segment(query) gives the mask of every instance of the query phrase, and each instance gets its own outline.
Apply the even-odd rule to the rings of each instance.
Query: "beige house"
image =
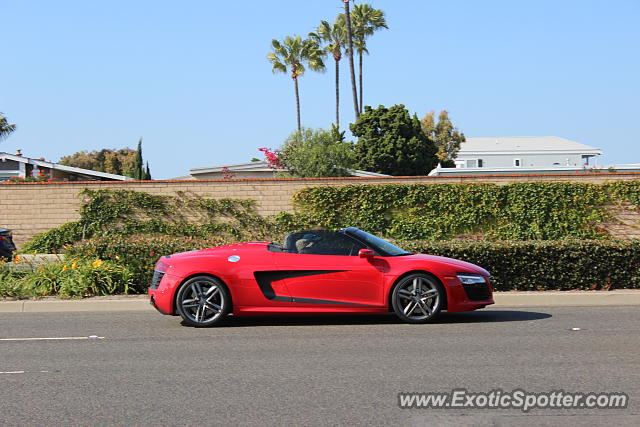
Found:
[[[286,172],[286,169],[272,169],[269,165],[267,161],[256,161],[245,163],[206,167],[194,168],[189,170],[189,175],[180,177],[172,178],[176,180],[188,180],[227,179],[266,179],[276,177],[276,172]],[[361,177],[382,177],[387,175],[358,170],[351,170],[352,176]]]

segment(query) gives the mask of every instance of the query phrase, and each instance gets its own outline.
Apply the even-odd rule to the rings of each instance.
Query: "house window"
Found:
[[[465,165],[469,168],[473,168],[477,167],[477,162],[474,158],[473,160],[467,160],[467,165]]]
[[[521,167],[521,159],[514,159],[514,166],[517,167]]]
[[[477,164],[478,168],[484,167],[483,166],[483,161],[482,159],[478,159],[477,162],[478,162]]]

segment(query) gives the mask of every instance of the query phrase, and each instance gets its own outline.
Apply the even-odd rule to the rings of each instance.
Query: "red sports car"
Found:
[[[476,265],[453,259],[407,252],[380,238],[353,227],[337,231],[323,230],[300,231],[287,236],[283,245],[266,242],[253,242],[234,244],[164,256],[157,262],[149,292],[151,304],[164,314],[179,314],[187,325],[211,327],[231,312],[235,316],[274,314],[385,313],[392,311],[402,320],[411,323],[425,323],[436,317],[441,310],[455,312],[475,310],[493,303],[489,273]]]

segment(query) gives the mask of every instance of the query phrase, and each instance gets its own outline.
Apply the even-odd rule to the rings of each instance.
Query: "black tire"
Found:
[[[445,298],[445,293],[444,289],[438,280],[427,274],[423,273],[413,273],[400,279],[393,289],[391,300],[395,314],[402,320],[408,323],[426,323],[436,318],[440,312],[443,306]]]
[[[231,308],[231,298],[228,289],[224,283],[218,279],[207,275],[201,275],[193,277],[182,284],[176,296],[176,308],[178,313],[182,318],[186,324],[198,327],[210,327],[220,322],[229,312]]]

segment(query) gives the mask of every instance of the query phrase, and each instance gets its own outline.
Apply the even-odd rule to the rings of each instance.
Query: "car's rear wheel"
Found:
[[[185,323],[193,326],[204,327],[212,326],[216,324],[226,316],[230,309],[231,301],[229,291],[223,282],[211,276],[196,276],[186,281],[179,289],[176,299],[176,306],[178,313],[183,319]]]
[[[403,278],[395,285],[392,295],[392,304],[395,314],[402,320],[409,323],[425,323],[431,321],[440,313],[445,296],[443,287],[438,281],[429,275],[422,273],[414,273]]]

